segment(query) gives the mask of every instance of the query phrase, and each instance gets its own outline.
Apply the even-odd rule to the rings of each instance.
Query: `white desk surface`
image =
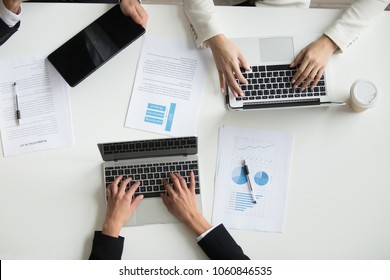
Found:
[[[354,113],[347,107],[294,109],[248,112],[232,112],[225,109],[215,68],[211,62],[198,129],[203,208],[206,217],[210,219],[212,211],[218,128],[225,124],[255,128],[263,130],[288,131],[295,135],[285,226],[283,234],[233,230],[229,231],[252,259],[390,259],[390,127],[390,78],[388,68],[390,60],[390,13],[385,13],[346,53],[335,56],[333,69],[334,94],[343,101],[347,98],[351,84],[358,78],[373,79],[381,90],[380,102],[374,109],[360,114]],[[161,137],[156,134],[124,128],[124,122],[130,97],[140,45],[139,39],[70,92],[75,142],[74,148],[46,151],[6,158],[0,156],[0,259],[84,259],[89,256],[94,229],[101,229],[105,209],[102,181],[101,159],[96,143],[103,142],[147,139]],[[22,27],[0,50],[0,59],[49,53],[112,6],[105,4],[96,5],[78,4],[32,4],[24,3]],[[311,32],[320,32],[341,12],[337,10],[257,9],[218,7],[220,21],[225,27],[226,35],[231,37]],[[123,259],[203,259],[207,257],[198,246],[195,237],[181,223],[124,228],[121,233],[126,238]],[[192,40],[186,19],[180,6],[144,5],[149,14],[148,34]],[[248,23],[259,28],[243,28]]]

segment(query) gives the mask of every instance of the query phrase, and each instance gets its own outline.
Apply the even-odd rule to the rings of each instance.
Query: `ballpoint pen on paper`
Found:
[[[242,161],[242,162],[245,175],[247,179],[248,186],[252,197],[252,203],[255,204],[257,203],[253,188],[252,187],[252,186],[249,175],[249,169],[247,165],[246,164],[245,160]]]
[[[20,124],[20,122],[21,116],[19,108],[18,97],[16,89],[16,81],[15,83],[14,81],[13,86],[15,93],[16,110],[16,118],[18,122],[19,126]]]

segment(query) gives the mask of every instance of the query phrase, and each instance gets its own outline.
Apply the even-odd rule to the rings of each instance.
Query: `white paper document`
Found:
[[[219,129],[219,136],[217,162],[215,181],[214,199],[212,220],[213,224],[223,223],[228,228],[252,230],[271,232],[283,232],[289,175],[292,155],[293,135],[289,133],[279,132],[261,131],[253,129],[224,126]],[[250,175],[246,176],[243,162],[244,160],[249,170]],[[249,178],[253,191],[253,196],[250,190],[247,177]],[[254,195],[256,203],[252,203]]]
[[[35,56],[34,57],[22,58],[0,61],[0,113],[1,111],[0,124],[1,134],[4,156],[16,155],[35,151],[73,146],[73,136],[69,101],[68,88],[66,83],[44,56]],[[19,108],[20,118],[18,121],[16,111]]]
[[[134,84],[125,124],[126,127],[139,129],[157,133],[175,136],[189,136],[196,135],[197,124],[207,75],[207,62],[210,57],[210,52],[197,49],[192,43],[174,40],[151,37],[145,36],[142,49],[138,63],[136,76]]]

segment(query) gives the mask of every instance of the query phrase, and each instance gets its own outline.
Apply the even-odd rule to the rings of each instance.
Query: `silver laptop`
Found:
[[[166,209],[159,194],[166,191],[163,185],[163,180],[169,177],[169,173],[176,172],[186,179],[188,184],[190,180],[189,176],[191,169],[194,173],[195,177],[195,189],[198,206],[200,211],[202,211],[199,178],[199,172],[197,152],[197,137],[180,137],[176,138],[168,138],[139,141],[120,142],[97,144],[104,161],[103,166],[103,174],[104,186],[108,187],[118,175],[124,175],[123,179],[132,176],[133,182],[140,181],[141,185],[135,193],[135,195],[144,194],[144,199],[139,203],[135,212],[125,225],[129,226],[162,223],[170,223],[179,221]]]
[[[226,104],[228,109],[239,110],[267,109],[276,108],[306,107],[340,105],[344,105],[344,102],[339,102],[334,100],[329,89],[330,77],[329,71],[327,69],[316,87],[312,90],[308,88],[304,90],[293,88],[290,82],[297,69],[290,68],[291,63],[301,50],[316,39],[319,35],[301,35],[298,36],[237,38],[231,40],[242,52],[251,68],[251,71],[243,72],[244,77],[248,80],[248,84],[239,84],[244,93],[243,97],[235,97],[227,86]]]

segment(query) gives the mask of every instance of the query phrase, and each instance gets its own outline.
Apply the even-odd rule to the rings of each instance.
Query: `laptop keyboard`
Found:
[[[247,79],[248,83],[247,85],[237,81],[245,96],[236,97],[236,101],[259,101],[285,99],[300,99],[317,97],[326,95],[325,78],[323,75],[316,86],[312,89],[308,88],[304,89],[299,88],[295,89],[292,87],[291,80],[297,70],[287,65],[269,65],[267,66],[251,66],[251,72],[242,72],[243,76]]]
[[[163,184],[163,179],[167,179],[170,184],[169,173],[175,172],[179,173],[186,181],[188,185],[190,181],[190,171],[194,171],[195,183],[195,193],[198,194],[200,193],[199,183],[198,162],[196,159],[191,161],[183,161],[159,163],[138,164],[132,165],[127,165],[111,167],[105,167],[105,177],[106,187],[108,187],[118,175],[123,175],[122,181],[130,176],[135,181],[139,181],[142,183],[135,193],[135,195],[143,194],[145,198],[152,197],[160,197],[160,193],[165,191]]]
[[[131,177],[133,182],[140,181],[140,186],[135,193],[135,195],[143,194],[145,198],[152,197],[159,197],[161,192],[166,192],[163,183],[163,179],[168,179],[168,183],[172,183],[169,178],[169,174],[176,172],[180,174],[186,181],[188,185],[190,181],[190,171],[194,171],[195,181],[195,190],[196,194],[200,194],[199,181],[198,161],[196,156],[197,152],[197,137],[193,136],[189,137],[181,137],[141,140],[109,143],[97,144],[104,161],[116,164],[108,164],[104,166],[104,179],[106,188],[114,181],[116,177],[122,175],[122,180]]]

